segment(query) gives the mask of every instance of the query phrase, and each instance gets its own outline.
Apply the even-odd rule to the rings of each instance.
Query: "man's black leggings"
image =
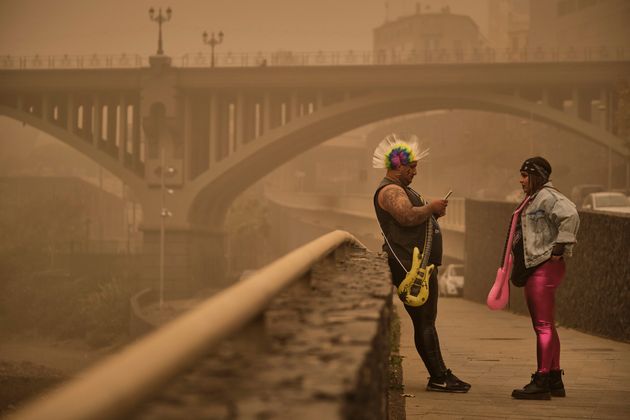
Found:
[[[441,376],[447,371],[441,353],[438,336],[435,326],[437,314],[438,293],[437,274],[437,266],[433,271],[429,280],[429,296],[427,302],[420,306],[414,307],[405,304],[404,306],[412,321],[414,328],[414,339],[416,348],[428,371],[432,378]],[[396,260],[390,259],[388,261],[392,276],[393,283],[398,287],[407,274]]]

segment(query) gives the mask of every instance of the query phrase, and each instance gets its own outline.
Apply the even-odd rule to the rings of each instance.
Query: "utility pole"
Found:
[[[173,194],[173,190],[165,188],[165,176],[167,173],[170,177],[175,173],[175,169],[171,167],[166,168],[164,147],[161,147],[161,154],[160,179],[161,196],[160,229],[160,251],[159,274],[160,277],[159,282],[159,308],[162,309],[164,300],[164,277],[165,255],[165,219],[172,216],[172,214],[166,207],[166,194]]]

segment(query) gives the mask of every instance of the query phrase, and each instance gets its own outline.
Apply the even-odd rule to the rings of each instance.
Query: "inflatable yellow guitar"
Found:
[[[411,268],[404,279],[398,287],[397,291],[400,298],[407,305],[416,307],[422,305],[428,300],[429,294],[429,281],[431,274],[435,267],[434,264],[427,265],[430,253],[431,247],[433,228],[432,218],[427,221],[427,230],[422,255],[417,247],[414,247],[412,257],[412,264]]]

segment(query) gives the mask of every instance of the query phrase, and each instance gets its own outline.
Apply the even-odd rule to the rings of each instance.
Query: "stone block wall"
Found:
[[[148,419],[186,418],[281,419],[387,419],[388,411],[390,337],[392,306],[392,291],[386,259],[358,248],[347,247],[314,266],[310,273],[276,298],[257,321],[216,348],[205,358],[196,362],[187,373],[177,378],[157,397],[140,408],[135,418]]]
[[[573,257],[567,260],[567,273],[556,295],[556,321],[563,326],[622,341],[630,341],[630,215],[590,212],[580,212],[581,224]],[[515,208],[515,204],[472,200],[466,202],[466,231],[465,248],[466,256],[464,297],[484,304],[495,277],[505,243],[511,213]],[[522,314],[528,314],[522,290],[511,285],[509,310]]]

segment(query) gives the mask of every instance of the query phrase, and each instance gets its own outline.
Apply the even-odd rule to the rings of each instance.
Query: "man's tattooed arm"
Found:
[[[398,186],[394,185],[390,185],[382,189],[379,193],[378,201],[380,206],[394,217],[397,222],[404,226],[415,226],[421,224],[429,218],[434,211],[430,205],[426,205],[418,207],[413,206],[404,190]]]

